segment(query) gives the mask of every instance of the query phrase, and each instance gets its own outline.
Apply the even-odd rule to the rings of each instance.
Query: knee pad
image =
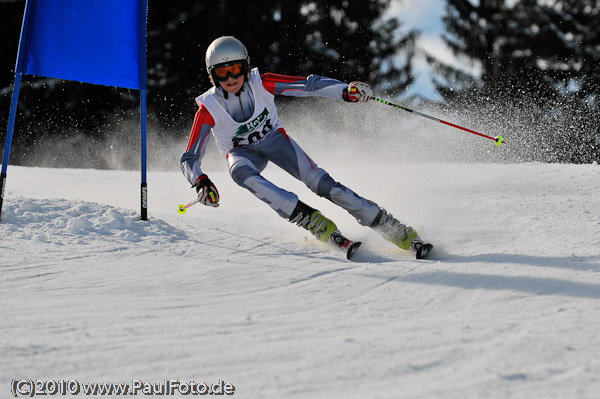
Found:
[[[331,192],[333,187],[341,185],[336,182],[326,173],[320,180],[317,186],[316,194],[327,199],[331,200]]]

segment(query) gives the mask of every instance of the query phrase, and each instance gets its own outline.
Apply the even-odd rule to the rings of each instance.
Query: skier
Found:
[[[213,87],[196,98],[197,110],[186,150],[181,157],[180,165],[185,176],[197,193],[199,203],[216,208],[219,204],[219,194],[215,185],[201,169],[201,160],[204,155],[211,131],[221,152],[226,155],[231,179],[266,203],[282,217],[309,231],[323,242],[331,241],[340,245],[341,234],[334,223],[320,212],[298,199],[297,195],[278,187],[260,175],[269,161],[274,163],[305,184],[314,192],[348,211],[361,225],[368,226],[379,232],[384,238],[402,249],[416,251],[418,259],[425,257],[431,245],[425,243],[414,229],[398,221],[386,210],[375,203],[360,196],[334,179],[314,162],[287,133],[282,126],[274,101],[274,95],[299,96],[316,96],[352,102],[368,102],[373,96],[372,89],[365,83],[357,81],[347,84],[331,78],[317,75],[299,77],[259,72],[257,68],[250,69],[250,58],[244,44],[232,36],[224,36],[212,41],[205,54],[206,68]]]

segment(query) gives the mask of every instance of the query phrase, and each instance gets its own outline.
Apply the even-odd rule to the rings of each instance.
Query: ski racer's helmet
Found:
[[[215,74],[215,68],[230,66],[241,62],[242,68],[238,74],[231,73],[234,77],[238,77],[240,74],[244,74],[247,81],[250,58],[247,49],[241,41],[232,36],[223,36],[213,41],[206,50],[205,60],[206,64],[206,69],[214,86],[219,79]],[[225,78],[226,80],[230,73],[226,73]]]

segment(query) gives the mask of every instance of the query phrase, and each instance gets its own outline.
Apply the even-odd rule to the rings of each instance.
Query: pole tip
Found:
[[[186,213],[186,208],[184,204],[180,204],[182,205],[178,205],[177,213],[182,214]]]
[[[504,143],[502,136],[496,136],[495,139],[495,143],[498,147],[499,146]]]

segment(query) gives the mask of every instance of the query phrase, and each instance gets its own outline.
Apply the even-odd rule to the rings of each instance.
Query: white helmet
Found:
[[[246,69],[251,61],[246,48],[242,42],[232,36],[222,36],[211,43],[207,49],[205,57],[206,67],[207,71],[210,75],[213,68],[217,65],[230,63],[234,61],[244,61]]]

